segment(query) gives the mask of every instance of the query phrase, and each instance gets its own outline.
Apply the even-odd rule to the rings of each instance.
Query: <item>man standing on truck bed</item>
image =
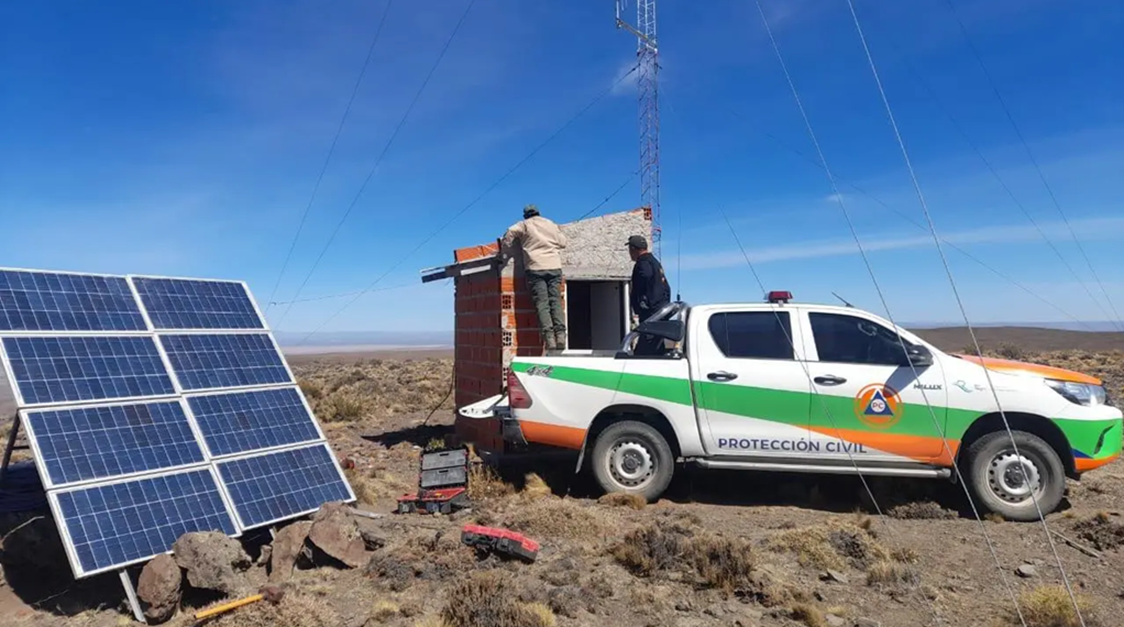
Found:
[[[542,216],[534,203],[523,208],[523,220],[510,227],[502,238],[501,251],[504,261],[509,255],[509,251],[516,241],[520,242],[523,253],[524,271],[533,302],[540,322],[541,333],[547,350],[562,349],[566,348],[566,328],[561,302],[562,263],[561,252],[567,245],[566,237],[554,222]]]
[[[641,322],[655,313],[661,308],[669,304],[671,295],[669,285],[660,262],[648,249],[647,241],[641,235],[633,235],[628,238],[628,248],[630,256],[634,263],[630,288],[630,298],[633,315],[638,317]],[[642,336],[637,339],[635,354],[642,355],[654,355],[662,353],[663,340],[656,337]]]

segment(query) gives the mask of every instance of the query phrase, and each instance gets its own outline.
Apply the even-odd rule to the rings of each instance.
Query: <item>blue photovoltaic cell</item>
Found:
[[[155,330],[207,329],[265,329],[264,325],[245,287],[240,283],[224,281],[211,281],[180,279],[142,278],[133,277],[133,282]]]
[[[313,446],[276,452],[249,458],[243,458],[217,463],[220,477],[245,528],[256,527],[270,522],[303,514],[317,509],[326,502],[347,501],[352,498],[345,482],[333,462],[331,453],[325,443]]]
[[[123,405],[27,411],[24,418],[35,438],[40,458],[54,487],[80,481],[99,479],[201,463],[205,461],[202,449],[192,431],[181,404],[177,400]]]
[[[236,534],[235,525],[221,497],[213,476],[208,469],[137,479],[109,485],[101,485],[57,493],[59,513],[67,531],[83,575],[147,559],[169,551],[180,536],[189,532],[220,531],[228,535]]]
[[[187,398],[189,406],[212,455],[219,456],[317,440],[321,437],[296,387],[279,389],[228,393]]]
[[[3,337],[3,345],[25,405],[116,399],[174,394],[175,390],[159,354],[153,338],[141,336],[71,336],[67,337]]]
[[[0,270],[0,331],[145,331],[147,327],[138,305],[124,277],[4,270]]]
[[[289,383],[293,382],[280,355],[268,334],[192,334],[188,335],[159,335],[161,342],[182,387],[186,390],[195,390]]]

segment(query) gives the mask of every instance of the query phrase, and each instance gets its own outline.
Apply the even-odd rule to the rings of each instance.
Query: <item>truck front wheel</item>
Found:
[[[1033,434],[1021,431],[1012,432],[1018,451],[1017,455],[1011,438],[1005,430],[985,434],[970,445],[967,451],[970,488],[973,496],[984,509],[1010,520],[1024,522],[1038,520],[1039,508],[1044,516],[1056,510],[1064,495],[1066,480],[1063,464],[1055,450],[1046,442]]]
[[[603,490],[608,493],[620,492],[640,495],[652,503],[667,489],[674,473],[674,456],[665,438],[653,427],[645,423],[633,421],[623,421],[612,424],[599,434],[594,444],[591,460],[595,477]]]

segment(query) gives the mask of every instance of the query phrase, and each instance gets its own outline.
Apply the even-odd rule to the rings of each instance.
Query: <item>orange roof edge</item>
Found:
[[[454,250],[454,258],[456,263],[461,263],[495,255],[499,252],[499,246],[495,243],[462,248]]]
[[[1103,385],[1102,380],[1093,376],[1070,370],[1044,365],[997,358],[981,358],[975,355],[957,354],[955,355],[969,361],[982,365],[993,371],[1011,373],[1024,372],[1048,378],[1077,383],[1096,385]]]

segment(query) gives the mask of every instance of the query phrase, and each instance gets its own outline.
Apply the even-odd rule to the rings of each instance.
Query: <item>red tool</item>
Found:
[[[487,527],[475,525],[466,525],[462,531],[462,542],[482,552],[492,552],[505,557],[510,557],[532,562],[536,560],[540,547],[538,543],[516,532],[501,528]]]

